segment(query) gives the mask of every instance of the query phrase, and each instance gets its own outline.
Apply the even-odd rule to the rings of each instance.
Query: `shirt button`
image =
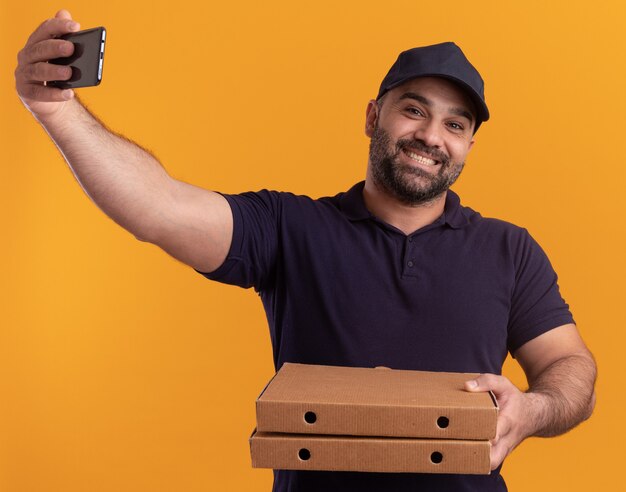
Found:
[[[412,236],[411,238],[410,236],[408,239],[408,242],[412,242],[413,240]]]
[[[407,265],[409,266],[407,267],[413,267],[414,265],[413,261],[409,260],[411,261],[408,261]]]

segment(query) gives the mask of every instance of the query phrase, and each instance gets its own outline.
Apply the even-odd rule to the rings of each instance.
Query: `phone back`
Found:
[[[69,57],[53,59],[48,62],[60,65],[69,65],[72,69],[72,75],[69,80],[61,81],[49,81],[47,85],[65,89],[92,86],[100,84],[102,77],[102,72],[106,31],[105,27],[99,27],[65,35],[59,39],[70,40],[74,45],[74,53]]]

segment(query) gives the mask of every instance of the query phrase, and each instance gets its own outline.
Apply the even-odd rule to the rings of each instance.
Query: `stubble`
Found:
[[[394,197],[404,204],[412,206],[422,205],[432,201],[450,188],[460,175],[465,163],[453,163],[446,154],[435,148],[429,147],[419,140],[409,139],[401,139],[397,141],[393,151],[390,137],[388,133],[377,125],[372,135],[370,143],[370,161],[373,180],[375,185],[382,191]],[[440,161],[438,173],[433,174],[416,167],[405,164],[399,161],[400,154],[404,148],[410,148],[420,151],[436,160]]]

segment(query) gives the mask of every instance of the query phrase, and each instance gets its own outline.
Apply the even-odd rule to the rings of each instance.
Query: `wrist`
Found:
[[[37,114],[33,113],[34,116],[41,125],[47,130],[61,128],[71,120],[72,114],[76,114],[80,106],[80,102],[75,97],[63,103],[55,112],[48,114]]]

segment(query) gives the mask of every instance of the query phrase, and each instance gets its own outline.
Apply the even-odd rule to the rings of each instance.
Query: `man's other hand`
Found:
[[[78,31],[81,27],[78,23],[72,20],[70,13],[66,10],[60,10],[54,18],[44,21],[29,37],[24,47],[18,54],[18,64],[15,71],[16,87],[17,93],[24,104],[33,114],[37,119],[49,118],[60,111],[65,102],[73,98],[75,93],[70,89],[62,89],[46,86],[45,82],[55,80],[68,80],[72,74],[71,67],[47,63],[51,59],[70,56],[73,52],[74,46],[72,42],[55,38],[65,34]]]
[[[496,469],[513,450],[523,440],[533,434],[534,430],[529,419],[533,395],[528,393],[523,393],[505,377],[491,374],[482,374],[477,378],[465,383],[466,390],[473,392],[493,391],[499,406],[497,422],[496,436],[491,442],[491,450],[490,457],[492,470]]]

